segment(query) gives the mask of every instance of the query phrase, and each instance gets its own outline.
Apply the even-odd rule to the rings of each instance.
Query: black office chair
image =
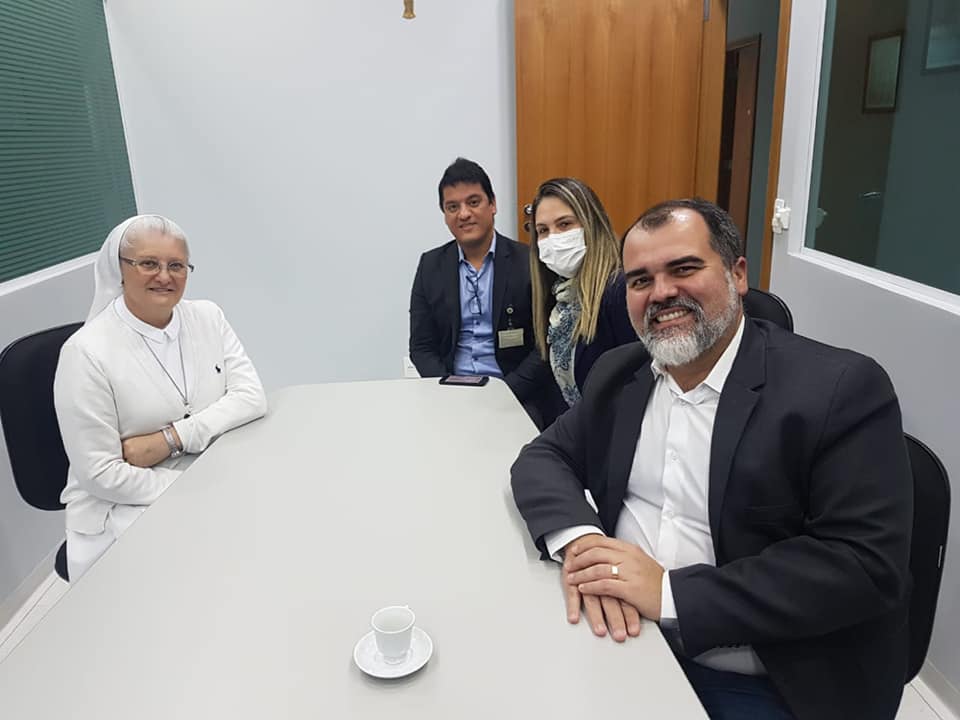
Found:
[[[950,488],[948,475],[944,466],[932,450],[911,435],[905,436],[914,482],[914,509],[912,542],[910,554],[910,568],[914,583],[909,611],[909,653],[906,682],[910,682],[918,673],[925,659],[932,632],[945,555],[950,511]]]
[[[744,309],[748,316],[769,321],[787,330],[792,332],[794,328],[792,314],[784,301],[773,293],[753,288],[749,288],[743,299]]]
[[[35,333],[14,341],[0,353],[0,419],[16,486],[23,499],[32,506],[44,510],[59,510],[64,508],[59,497],[66,483],[68,464],[54,407],[53,384],[61,346],[83,323],[73,323]],[[65,541],[56,554],[55,569],[60,577],[68,581]]]

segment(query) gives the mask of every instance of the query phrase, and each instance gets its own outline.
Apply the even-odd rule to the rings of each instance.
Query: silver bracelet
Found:
[[[184,450],[178,444],[175,437],[172,424],[162,427],[161,431],[167,443],[170,453],[169,458],[176,458],[184,454]]]

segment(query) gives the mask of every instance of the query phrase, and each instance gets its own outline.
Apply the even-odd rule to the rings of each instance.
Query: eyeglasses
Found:
[[[482,315],[482,307],[480,295],[479,281],[478,277],[474,276],[467,272],[466,277],[468,289],[471,294],[468,298],[468,305],[471,311],[478,315]],[[473,303],[476,302],[476,311],[473,310]]]
[[[172,276],[183,277],[195,269],[193,265],[179,261],[173,261],[166,263],[153,259],[147,259],[139,260],[131,259],[120,256],[120,260],[125,262],[136,268],[141,274],[150,276],[159,274],[163,268]]]

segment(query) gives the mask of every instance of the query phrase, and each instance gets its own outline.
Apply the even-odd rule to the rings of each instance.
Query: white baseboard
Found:
[[[927,704],[944,720],[956,719],[960,718],[960,693],[938,669],[927,660],[923,665],[917,677],[911,683]]]
[[[60,545],[59,542],[40,563],[0,605],[0,631],[8,624],[34,593],[49,577],[54,570],[55,558]]]

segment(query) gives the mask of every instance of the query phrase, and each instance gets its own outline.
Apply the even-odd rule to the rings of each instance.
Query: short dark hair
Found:
[[[630,226],[627,233],[636,227],[649,231],[655,230],[672,221],[674,210],[688,209],[698,213],[704,220],[709,230],[711,248],[720,255],[727,269],[731,269],[735,263],[743,254],[743,244],[741,236],[730,215],[724,210],[712,202],[697,197],[691,198],[670,200],[658,204],[648,209]]]
[[[443,194],[444,188],[463,183],[479,184],[490,202],[495,201],[495,197],[489,177],[480,165],[463,157],[459,157],[447,167],[442,176],[438,186],[439,204],[443,211]]]

